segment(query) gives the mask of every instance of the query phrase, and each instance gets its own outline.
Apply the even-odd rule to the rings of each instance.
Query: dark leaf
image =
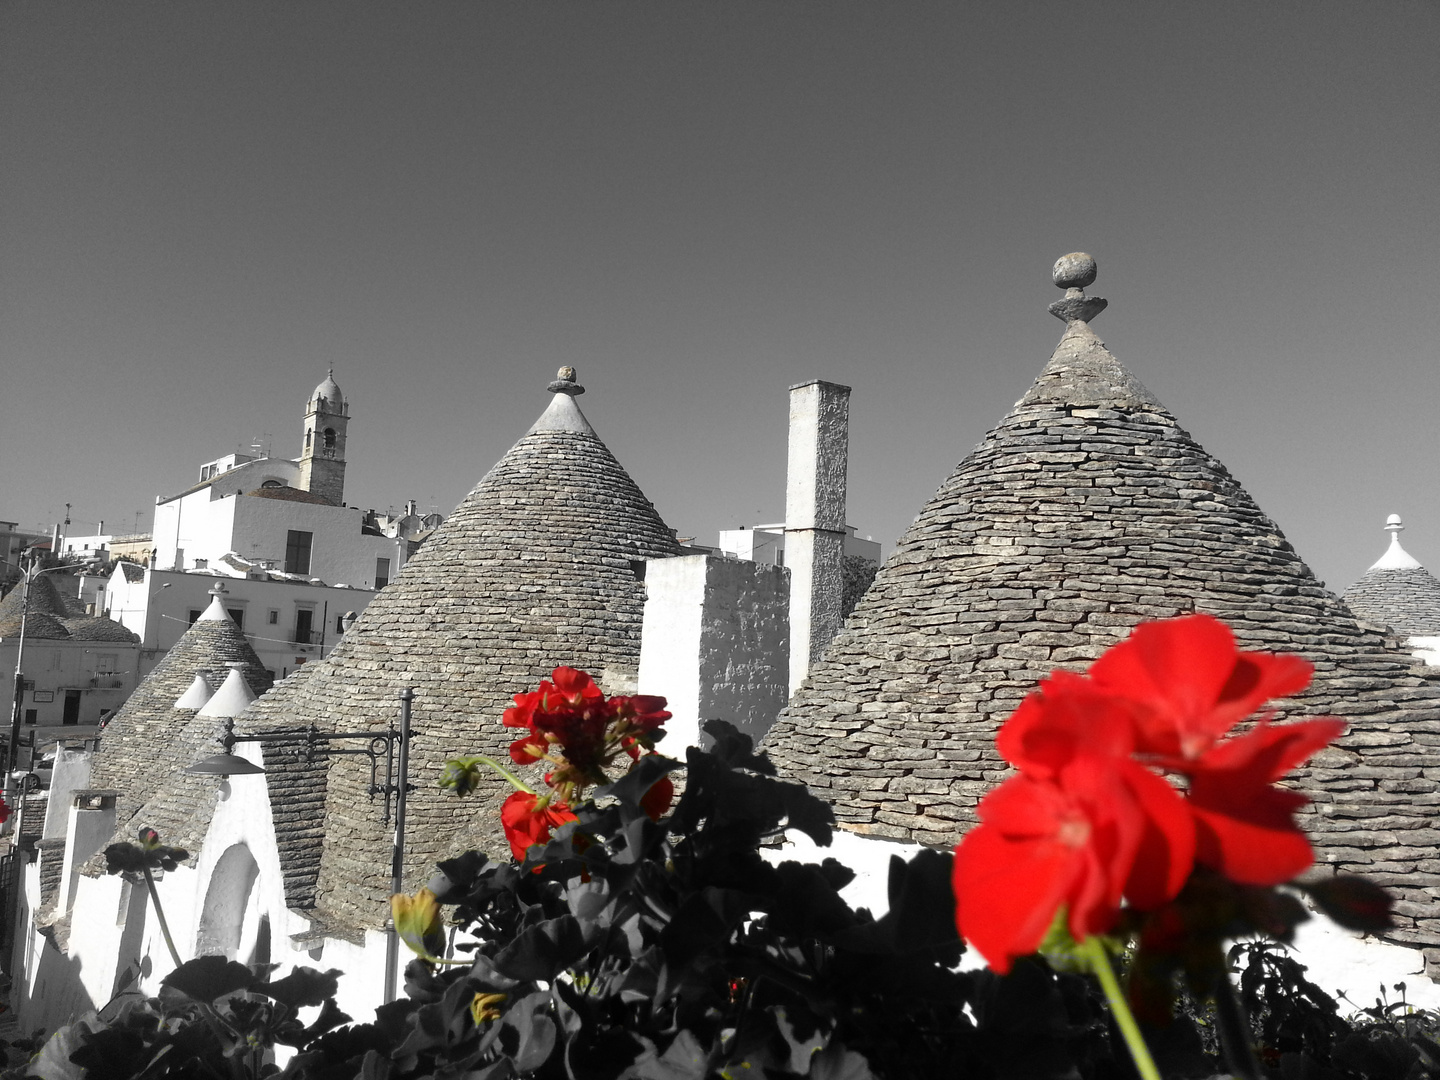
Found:
[[[776,770],[765,754],[755,754],[753,740],[729,722],[717,719],[703,722],[702,730],[713,741],[707,751],[691,751],[691,753],[706,753],[718,763],[728,768],[746,770],[765,775],[774,775]]]
[[[257,982],[257,978],[247,966],[227,959],[222,956],[204,956],[184,963],[162,979],[162,986],[167,986],[194,1000],[209,1003],[225,995],[250,988]]]
[[[1391,914],[1393,899],[1383,888],[1355,875],[1340,874],[1301,885],[1323,913],[1345,928],[1366,933],[1377,933],[1394,926]]]
[[[652,1053],[635,1062],[634,1075],[638,1080],[705,1080],[710,1074],[710,1055],[690,1030],[684,1028],[671,1042],[664,1053],[656,1057]]]
[[[505,1012],[503,1023],[513,1026],[519,1038],[518,1049],[513,1058],[514,1067],[518,1072],[525,1073],[537,1070],[545,1063],[554,1050],[557,1042],[557,1025],[549,1015],[550,999],[547,994],[535,993],[527,996]]]
[[[586,944],[579,923],[574,917],[567,914],[541,923],[524,931],[497,954],[494,960],[495,967],[501,974],[520,980],[536,980],[551,981],[585,954]]]
[[[808,1076],[817,1080],[874,1080],[874,1075],[867,1060],[861,1055],[832,1042],[813,1056]]]
[[[323,973],[308,967],[297,967],[289,975],[277,981],[257,984],[252,989],[295,1009],[319,1005],[334,997],[338,990],[338,978],[342,973],[340,969],[332,969]]]
[[[643,813],[639,802],[657,780],[682,767],[682,763],[659,755],[647,755],[641,757],[624,776],[615,782],[595,790],[595,800],[610,797],[616,799],[623,805],[637,812]]]

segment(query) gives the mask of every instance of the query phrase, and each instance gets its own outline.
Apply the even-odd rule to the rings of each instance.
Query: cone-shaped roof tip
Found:
[[[1108,301],[1099,297],[1086,297],[1083,290],[1095,281],[1097,274],[1097,264],[1093,257],[1083,252],[1071,252],[1057,260],[1052,270],[1052,280],[1056,286],[1067,291],[1064,298],[1049,305],[1050,313],[1068,323],[1089,322],[1108,306]]]
[[[200,709],[212,698],[212,692],[203,675],[197,673],[188,689],[175,701],[174,709]]]
[[[1392,570],[1421,568],[1422,564],[1407,552],[1401,544],[1399,534],[1404,528],[1399,515],[1390,514],[1384,529],[1390,533],[1390,544],[1384,555],[1371,566],[1369,570]]]
[[[584,387],[577,383],[575,367],[565,366],[558,370],[556,379],[548,385],[548,389],[554,396],[550,404],[526,434],[544,431],[566,432],[596,435],[573,398],[584,392]]]
[[[218,583],[209,590],[212,600],[204,612],[198,617],[197,621],[230,621],[230,617],[224,606],[221,598],[224,591]]]
[[[240,715],[257,696],[250,687],[244,676],[242,663],[231,663],[225,680],[221,686],[199,712],[199,716],[218,718],[234,717]]]

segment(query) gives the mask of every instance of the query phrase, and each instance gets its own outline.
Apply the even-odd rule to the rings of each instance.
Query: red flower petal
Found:
[[[575,816],[564,803],[552,800],[545,808],[536,811],[538,797],[535,793],[517,791],[506,799],[501,810],[501,822],[514,857],[522,862],[528,848],[535,844],[548,841],[554,829],[567,822],[576,820]]]
[[[640,806],[652,821],[658,821],[670,807],[674,797],[674,784],[668,777],[662,777],[654,783],[640,799]]]
[[[1237,651],[1230,628],[1211,616],[1203,614],[1138,625],[1129,638],[1108,650],[1088,670],[1098,688],[1130,699],[1143,707],[1140,723],[1140,750],[1172,758],[1193,759],[1242,719],[1258,710],[1266,701],[1296,693],[1309,683],[1313,666],[1299,656]]]
[[[996,735],[996,747],[1001,756],[1022,771],[1041,778],[1052,778],[1080,753],[1122,758],[1133,752],[1136,709],[1129,701],[1098,690],[1087,678],[1059,670],[1042,682],[1038,691],[1026,697]]]

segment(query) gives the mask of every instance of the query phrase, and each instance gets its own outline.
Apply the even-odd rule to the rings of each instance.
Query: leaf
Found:
[[[567,914],[541,923],[524,931],[497,954],[494,960],[495,967],[500,973],[519,980],[540,980],[549,982],[583,956],[587,950],[579,922],[572,916]]]
[[[634,1067],[635,1080],[703,1080],[710,1075],[710,1055],[689,1029],[682,1029],[660,1057],[649,1056],[637,1061]]]
[[[162,986],[169,987],[196,1001],[211,1003],[227,994],[250,989],[257,981],[256,976],[247,966],[227,959],[222,956],[203,956],[184,963],[162,979]]]
[[[754,741],[728,721],[714,719],[703,722],[702,731],[714,741],[706,751],[691,751],[691,753],[705,753],[727,768],[747,770],[765,775],[775,776],[775,767],[764,753],[754,754]]]
[[[550,1001],[548,994],[534,993],[519,1001],[506,1012],[502,1022],[514,1028],[519,1038],[519,1046],[513,1060],[516,1072],[527,1073],[540,1069],[552,1054],[557,1042],[557,1025],[549,1015]]]
[[[813,1056],[810,1070],[807,1075],[815,1080],[874,1080],[874,1074],[866,1058],[858,1053],[847,1049],[837,1043],[832,1043]]]
[[[671,772],[683,767],[681,762],[655,754],[642,756],[622,778],[595,791],[594,798],[612,797],[628,808],[644,814],[640,801],[657,781]]]
[[[1375,933],[1394,927],[1391,911],[1394,900],[1383,888],[1355,875],[1341,874],[1331,877],[1300,884],[1324,914],[1342,927],[1360,932]]]
[[[339,977],[344,973],[339,969],[332,969],[323,973],[308,967],[297,967],[289,975],[277,981],[257,984],[252,989],[295,1009],[320,1005],[337,994]]]

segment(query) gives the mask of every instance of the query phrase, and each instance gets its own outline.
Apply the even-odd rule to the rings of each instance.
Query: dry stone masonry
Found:
[[[1245,490],[1108,351],[1087,323],[1105,304],[1082,291],[1094,280],[1093,260],[1079,255],[1060,260],[1054,277],[1067,296],[1051,308],[1068,326],[1048,365],[1015,407],[958,467],[916,519],[848,621],[764,741],[779,767],[831,801],[843,825],[857,832],[939,845],[952,845],[972,821],[977,800],[1007,773],[994,751],[994,732],[1036,681],[1057,666],[1080,670],[1139,621],[1204,610],[1229,622],[1243,647],[1302,653],[1316,665],[1315,685],[1283,715],[1338,715],[1351,722],[1348,733],[1297,781],[1315,801],[1308,822],[1321,864],[1361,872],[1395,891],[1401,925],[1390,937],[1423,948],[1433,968],[1440,948],[1440,683],[1385,635],[1359,623],[1343,602],[1325,590]]]
[[[513,694],[532,688],[558,664],[586,668],[610,691],[634,685],[639,659],[645,560],[680,554],[674,535],[589,425],[573,399],[582,391],[571,370],[562,369],[550,406],[527,434],[500,460],[388,587],[373,600],[325,661],[310,664],[251,707],[237,727],[243,733],[314,724],[323,731],[382,729],[397,715],[401,688],[414,686],[413,731],[405,887],[412,892],[432,874],[435,861],[471,847],[508,853],[499,828],[498,806],[512,789],[498,778],[464,801],[436,787],[444,760],[470,751],[504,757],[512,735],[499,721]],[[367,791],[370,775],[361,758],[338,759],[319,769],[291,762],[273,771],[266,751],[267,777],[290,905],[315,904],[317,920],[330,927],[380,927],[387,914],[391,837]]]

